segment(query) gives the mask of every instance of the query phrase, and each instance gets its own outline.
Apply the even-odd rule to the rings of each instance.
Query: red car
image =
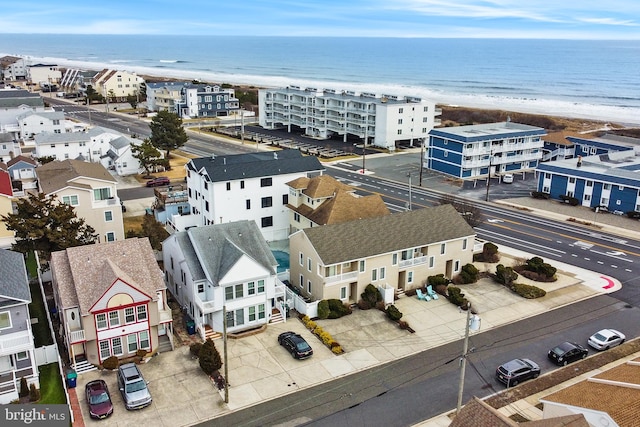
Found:
[[[94,380],[86,384],[85,388],[86,398],[89,408],[91,418],[102,419],[109,417],[113,412],[113,407],[107,385],[104,380]]]
[[[146,186],[148,187],[152,187],[168,185],[170,184],[170,179],[167,177],[158,177],[153,179],[146,182]]]

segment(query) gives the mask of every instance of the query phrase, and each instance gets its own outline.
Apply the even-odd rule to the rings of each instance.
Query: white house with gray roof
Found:
[[[297,150],[284,150],[271,152],[258,152],[246,154],[204,157],[190,160],[186,166],[189,203],[191,207],[191,215],[174,216],[170,221],[173,228],[179,231],[183,230],[188,226],[197,226],[224,223],[241,220],[254,220],[267,241],[284,240],[289,236],[289,212],[287,207],[290,189],[287,183],[301,177],[309,177],[322,174],[324,168],[316,157],[304,155]]]
[[[413,289],[423,286],[427,278],[441,273],[450,278],[459,273],[464,265],[473,261],[475,232],[450,204],[435,207],[426,208],[389,215],[303,229],[292,234],[289,239],[290,261],[290,283],[306,296],[313,300],[334,299],[355,303],[368,284],[397,292]]]
[[[74,247],[51,253],[52,286],[63,337],[73,366],[84,360],[83,365],[101,365],[106,358],[114,356],[122,359],[135,356],[138,349],[144,349],[153,352],[173,349],[172,314],[167,302],[166,287],[148,238],[132,238],[108,244],[97,244]]]
[[[24,140],[33,139],[37,134],[46,133],[60,134],[65,133],[65,125],[64,112],[51,110],[49,111],[28,111],[23,113],[17,117],[18,123],[20,130],[19,137]]]
[[[167,288],[193,320],[196,328],[202,338],[213,337],[222,332],[224,327],[223,307],[227,310],[227,331],[233,333],[267,324],[272,318],[272,311],[283,315],[284,286],[277,278],[277,263],[256,223],[250,219],[192,228],[186,231],[174,233],[163,242],[163,258]]]
[[[26,112],[33,111],[46,111],[42,97],[38,94],[32,93],[26,90],[8,89],[4,89],[0,91],[0,132],[14,132],[17,134],[20,130],[18,124],[17,117]]]
[[[28,384],[34,384],[39,389],[39,379],[37,366],[34,353],[34,343],[28,306],[31,301],[28,278],[23,254],[7,250],[0,249],[0,404],[7,404],[18,398],[21,378],[25,378]]]

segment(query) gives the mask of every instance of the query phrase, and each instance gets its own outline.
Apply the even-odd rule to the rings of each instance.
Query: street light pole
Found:
[[[489,162],[488,173],[486,188],[486,192],[485,201],[489,202],[489,194],[491,174],[492,160],[493,156],[493,152],[490,150]]]
[[[420,159],[419,179],[419,186],[422,186],[423,170],[424,154],[424,150],[425,138],[422,138],[421,144]]]
[[[467,312],[465,330],[465,335],[463,343],[463,351],[461,359],[461,366],[459,386],[458,396],[456,410],[456,415],[458,414],[461,408],[462,404],[464,384],[466,365],[466,359],[468,351],[468,347],[470,330],[478,330],[480,326],[480,318],[476,315],[471,316],[471,303],[467,302]]]
[[[412,210],[412,190],[411,173],[408,173],[407,175],[408,177],[409,189],[408,193],[409,197],[408,204],[408,210]]]

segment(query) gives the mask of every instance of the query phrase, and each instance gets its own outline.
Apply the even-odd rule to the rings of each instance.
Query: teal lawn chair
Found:
[[[437,293],[432,289],[432,285],[428,285],[427,288],[427,296],[432,298],[436,301],[439,297]]]
[[[417,289],[416,292],[417,296],[419,300],[425,300],[425,295],[422,291],[421,289]]]

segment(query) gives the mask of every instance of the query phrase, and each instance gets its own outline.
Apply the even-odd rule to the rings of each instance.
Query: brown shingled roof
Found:
[[[352,187],[342,183],[329,175],[321,175],[310,178],[306,188],[303,191],[304,194],[313,199],[330,197],[339,191],[343,191],[352,192],[356,190]]]
[[[621,427],[627,427],[637,426],[640,415],[640,388],[640,357],[630,363],[622,364],[568,387],[544,397],[541,401],[548,401],[607,413]],[[608,381],[606,383],[597,381]]]
[[[150,296],[153,301],[157,300],[157,291],[165,289],[162,271],[159,268],[148,238],[132,238],[114,242],[74,247],[52,253],[51,261],[54,278],[63,308],[79,306],[82,315],[86,315],[90,309],[111,286],[116,279],[120,279],[140,291]]]
[[[117,182],[115,178],[110,174],[106,168],[99,163],[94,163],[68,159],[63,161],[55,161],[39,166],[36,170],[41,191],[46,194],[50,194],[55,192],[70,185],[73,180],[80,177],[84,177],[113,182]]]
[[[449,427],[517,427],[518,423],[501,414],[501,413],[474,396],[472,400],[465,404],[464,406],[449,425]]]
[[[475,236],[475,232],[450,204],[426,208],[377,217],[350,221],[342,223],[309,228],[300,232],[304,232],[325,265],[329,265],[350,260],[365,258],[394,251],[462,238],[462,237]]]
[[[376,194],[363,197],[357,197],[350,193],[340,189],[335,196],[321,204],[318,208],[306,216],[310,220],[319,225],[336,224],[348,221],[382,216],[391,214],[380,195]]]

